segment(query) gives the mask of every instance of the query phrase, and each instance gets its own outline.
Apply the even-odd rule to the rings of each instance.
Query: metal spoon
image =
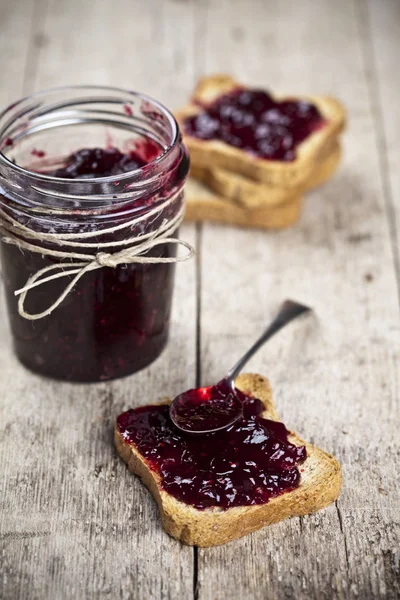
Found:
[[[278,313],[271,323],[261,336],[230,370],[224,379],[214,386],[190,390],[177,396],[170,405],[170,417],[175,426],[186,433],[199,434],[210,433],[228,428],[242,416],[242,404],[236,393],[235,379],[247,362],[268,339],[297,317],[312,310],[311,308],[291,300],[286,300],[282,304]]]

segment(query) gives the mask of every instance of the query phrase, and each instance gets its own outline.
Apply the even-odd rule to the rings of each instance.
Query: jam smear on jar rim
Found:
[[[185,119],[183,127],[185,134],[204,140],[219,140],[249,153],[258,158],[288,162],[295,160],[297,146],[310,135],[324,126],[326,122],[316,106],[304,100],[293,100],[287,99],[280,101],[275,100],[268,92],[262,90],[242,88],[235,88],[232,92],[222,95],[209,105],[202,105],[201,112]]]
[[[169,405],[151,405],[129,410],[118,417],[116,426],[126,443],[134,445],[145,459],[149,467],[160,476],[162,489],[181,501],[201,510],[214,507],[225,509],[233,507],[264,504],[273,498],[298,487],[300,483],[300,473],[298,467],[307,457],[305,446],[296,446],[288,441],[289,433],[284,424],[263,418],[264,405],[260,400],[236,390],[243,405],[243,417],[225,430],[202,435],[186,434],[174,426],[169,416]]]

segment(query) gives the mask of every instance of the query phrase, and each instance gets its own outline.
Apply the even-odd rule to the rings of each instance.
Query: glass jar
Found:
[[[37,94],[13,104],[0,115],[0,218],[3,228],[1,246],[2,271],[14,349],[19,360],[32,371],[55,378],[73,381],[103,381],[131,374],[147,366],[159,356],[168,339],[178,228],[184,208],[183,187],[190,163],[176,121],[169,111],[157,102],[141,94],[107,87],[77,86]],[[124,154],[133,151],[143,159],[143,166],[115,175],[68,179],[55,175],[54,167],[82,148],[111,148],[119,148]],[[100,253],[112,254],[144,242],[151,244],[138,254],[140,262],[119,263],[114,266],[97,264],[85,271],[58,306],[53,307],[80,268],[72,269],[79,255],[83,261],[96,262]],[[58,275],[54,279],[44,281],[24,294],[23,303],[15,295],[15,291],[25,287],[28,280],[47,267],[47,276]]]

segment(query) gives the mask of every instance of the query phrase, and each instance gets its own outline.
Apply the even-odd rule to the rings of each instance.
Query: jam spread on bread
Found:
[[[30,275],[57,262],[54,258],[27,251],[23,253],[15,246],[3,244],[3,276],[6,281],[6,291],[18,357],[28,368],[54,378],[77,381],[92,381],[107,380],[130,374],[146,366],[160,354],[167,342],[175,265],[158,263],[119,265],[115,268],[105,268],[86,273],[60,306],[50,315],[33,323],[20,317],[16,309],[13,291],[23,286]],[[142,167],[161,154],[162,150],[151,139],[131,152],[124,153],[115,148],[84,148],[59,161],[61,167],[54,170],[55,161],[48,157],[35,163],[35,171],[57,178],[78,179],[105,177],[124,173]],[[142,209],[154,203],[154,196],[148,194],[126,200],[123,210],[110,199],[104,210],[106,214],[90,214],[90,202],[87,211],[89,217],[69,214],[60,223],[60,228],[74,225],[76,219],[78,231],[98,231],[99,235],[88,240],[94,243],[113,242],[126,239],[126,230],[120,229],[106,236],[101,234],[102,228],[118,225]],[[65,288],[65,279],[57,279],[37,288],[27,296],[25,305],[28,312],[39,313],[47,308],[50,300],[55,300]],[[186,154],[166,175],[164,186],[159,193],[162,197],[181,187],[188,170],[188,160]],[[182,206],[183,196],[179,195],[173,203],[152,217],[151,228],[174,216]],[[175,255],[176,247],[170,244],[161,244],[149,251],[149,255],[168,259]],[[132,237],[143,234],[149,224],[144,220],[128,233]],[[44,220],[38,225],[44,233],[52,232],[53,223]],[[101,246],[102,250],[107,252],[107,246]]]
[[[305,446],[296,446],[288,441],[288,431],[282,423],[266,419],[261,416],[264,409],[263,402],[236,390],[243,405],[243,417],[225,430],[207,434],[186,434],[174,426],[169,416],[169,405],[151,405],[129,410],[118,417],[117,426],[120,434],[126,443],[133,444],[145,459],[149,467],[161,477],[161,488],[177,499],[198,509],[217,507],[224,509],[239,506],[265,504],[272,498],[296,488],[300,483],[300,473],[298,467],[307,457]]]
[[[302,100],[291,100],[275,101],[266,91],[237,88],[231,92],[220,97],[212,103],[202,107],[201,112],[184,120],[184,132],[188,135],[204,140],[219,140],[250,153],[256,157],[269,160],[292,161],[296,158],[296,147],[311,134],[324,126],[325,122],[317,108],[310,103]]]

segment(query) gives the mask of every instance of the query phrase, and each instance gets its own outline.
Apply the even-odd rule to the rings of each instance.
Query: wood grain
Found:
[[[35,0],[26,0],[26,2],[10,2],[9,0],[0,2],[0,40],[1,74],[0,98],[2,107],[5,107],[17,98],[22,94],[26,75],[26,67],[31,49],[33,32],[33,24],[35,12]]]
[[[398,573],[396,540],[398,536],[397,476],[395,464],[398,459],[398,351],[399,312],[388,224],[389,215],[383,191],[373,109],[368,86],[358,6],[345,2],[268,3],[268,13],[262,1],[248,5],[241,2],[218,2],[209,7],[204,71],[228,71],[241,80],[268,85],[278,90],[337,94],[348,106],[350,127],[345,139],[345,160],[340,174],[333,182],[309,196],[300,225],[291,231],[272,234],[244,232],[205,224],[202,247],[201,332],[202,382],[215,381],[256,336],[283,297],[295,297],[315,307],[315,322],[299,323],[283,333],[253,359],[251,368],[272,378],[277,406],[289,426],[341,459],[344,470],[344,488],[337,505],[317,515],[285,522],[223,547],[198,551],[199,598],[226,598],[239,594],[248,598],[395,597]],[[223,297],[223,318],[215,319],[220,310]],[[229,578],[220,576],[229,564]]]
[[[394,0],[387,0],[380,4],[371,0],[368,4],[369,10],[360,2],[360,19],[364,42],[364,51],[369,68],[367,72],[371,98],[374,109],[376,138],[379,150],[380,164],[385,197],[388,207],[389,221],[399,293],[400,298],[400,213],[398,200],[400,188],[400,159],[399,148],[400,126],[400,111],[397,104],[400,92],[400,83],[399,78],[395,76],[397,60],[400,53],[400,4]]]
[[[18,365],[7,344],[2,344],[0,390],[2,401],[1,473],[3,493],[1,499],[2,586],[0,598],[54,599],[115,597],[122,598],[187,598],[193,594],[193,549],[179,545],[162,531],[157,510],[148,492],[127,470],[115,451],[112,434],[115,417],[124,409],[193,387],[196,370],[196,262],[178,266],[170,342],[167,350],[151,367],[133,377],[106,384],[82,386],[57,383],[34,376]],[[67,3],[50,1],[29,37],[42,40],[40,46],[30,46],[30,61],[36,65],[36,75],[29,74],[31,90],[72,83],[91,82],[120,85],[155,93],[166,102],[178,104],[181,100],[177,95],[183,80],[188,89],[193,86],[189,63],[180,63],[174,54],[182,55],[188,38],[168,36],[170,56],[165,57],[161,46],[148,54],[143,51],[156,30],[171,29],[171,16],[165,9],[159,12],[138,2],[96,2],[95,11],[93,3],[72,0]],[[11,1],[6,8],[16,24],[24,24],[20,3]],[[26,57],[21,48],[19,65],[15,56],[12,68],[23,72]],[[194,227],[184,226],[181,235],[194,243]],[[180,17],[182,25],[191,20],[190,8],[182,8]],[[0,320],[2,337],[6,339],[4,308]],[[19,35],[15,27],[3,30],[6,37]],[[21,95],[22,89],[12,89],[10,100]],[[158,61],[168,63],[168,70],[157,69]],[[25,17],[28,29],[32,20]]]
[[[68,385],[41,379],[23,369],[11,354],[4,307],[0,321],[0,411],[0,526],[1,564],[0,597],[6,599],[134,598],[213,599],[237,597],[246,599],[399,598],[399,441],[399,365],[398,238],[399,152],[400,126],[398,104],[399,9],[396,0],[275,2],[260,0],[98,0],[94,2],[45,0],[0,0],[0,99],[3,106],[23,93],[57,85],[90,82],[128,87],[150,93],[174,109],[186,101],[197,75],[225,70],[247,83],[265,85],[280,91],[337,94],[348,106],[350,123],[345,139],[345,160],[339,175],[327,186],[309,195],[300,224],[293,230],[269,233],[208,225],[183,227],[182,236],[198,245],[198,261],[178,266],[170,345],[162,357],[147,370],[121,381],[96,385]],[[278,409],[287,425],[339,458],[344,468],[344,489],[337,504],[314,516],[289,520],[222,547],[198,551],[180,545],[163,533],[153,500],[117,457],[112,444],[112,424],[119,411],[195,385],[217,380],[259,332],[283,298],[289,296],[312,304],[317,315],[284,331],[253,359],[250,368],[271,377]]]

